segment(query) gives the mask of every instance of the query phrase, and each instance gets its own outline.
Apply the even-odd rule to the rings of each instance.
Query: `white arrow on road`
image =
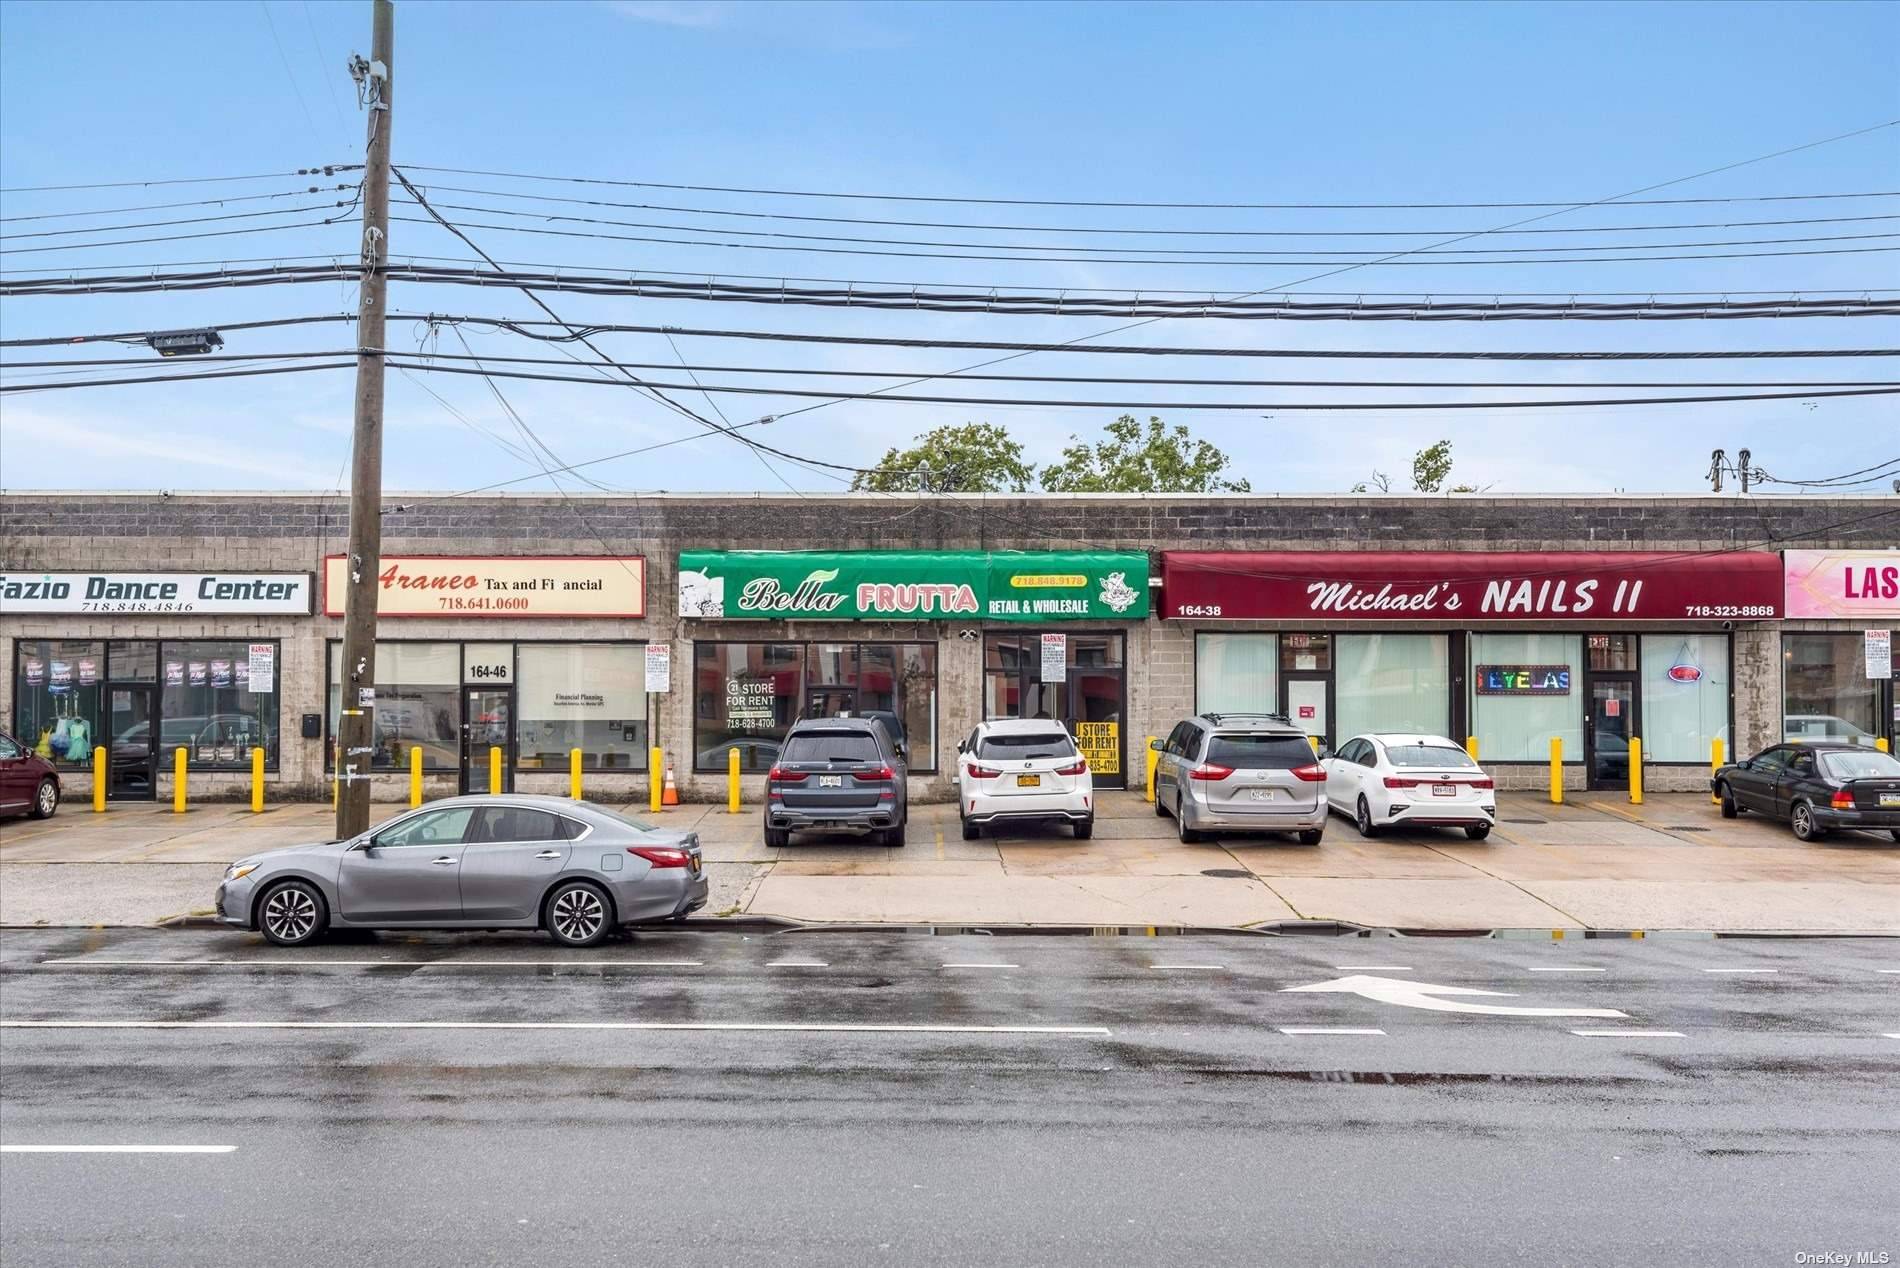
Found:
[[[1477,1003],[1434,998],[1438,996],[1468,996],[1513,997],[1511,993],[1433,984],[1415,981],[1364,975],[1354,975],[1314,984],[1284,988],[1282,992],[1349,993],[1385,1003],[1436,1011],[1529,1017],[1591,1017],[1624,1018],[1627,1014],[1617,1010],[1600,1008],[1540,1008]]]

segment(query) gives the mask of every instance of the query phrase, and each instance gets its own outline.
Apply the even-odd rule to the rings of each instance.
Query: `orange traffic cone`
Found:
[[[680,796],[675,780],[673,768],[669,765],[665,769],[664,783],[662,797],[662,806],[680,806]]]

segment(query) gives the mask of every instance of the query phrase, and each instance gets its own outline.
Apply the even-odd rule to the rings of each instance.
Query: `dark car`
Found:
[[[1836,829],[1887,830],[1900,842],[1900,761],[1886,753],[1851,743],[1797,743],[1775,745],[1748,759],[1718,768],[1710,780],[1713,793],[1719,799],[1723,818],[1735,818],[1743,809],[1789,821],[1798,840],[1813,841]]]
[[[801,829],[837,829],[870,833],[882,846],[904,845],[907,816],[906,765],[895,741],[881,722],[863,718],[830,718],[797,721],[786,735],[777,761],[768,774],[764,818],[764,842],[769,847],[788,846],[793,831]]]
[[[52,763],[34,754],[27,746],[8,734],[0,731],[0,815],[24,813],[36,819],[50,818],[55,812],[62,797],[58,774]]]

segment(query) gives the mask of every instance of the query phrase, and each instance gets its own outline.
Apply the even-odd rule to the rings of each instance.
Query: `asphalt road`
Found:
[[[1800,1254],[1900,1251],[1900,940],[1473,941],[1444,939],[991,937],[844,933],[657,933],[567,955],[537,937],[366,937],[288,954],[236,933],[9,931],[0,935],[0,1254],[7,1265],[624,1264],[1787,1263]],[[1418,1002],[1455,1006],[1616,1010],[1624,1017],[1439,1012]],[[207,1153],[19,1152],[21,1146],[225,1146]],[[1372,995],[1286,989],[1353,978]],[[1430,993],[1419,984],[1507,994]]]

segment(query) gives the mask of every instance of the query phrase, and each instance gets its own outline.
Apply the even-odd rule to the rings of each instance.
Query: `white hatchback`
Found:
[[[1069,823],[1077,840],[1092,837],[1094,817],[1092,779],[1087,763],[1062,723],[1050,720],[1006,719],[982,722],[958,747],[958,797],[963,840],[975,840],[984,828],[1007,822],[1062,821]]]
[[[1388,826],[1462,827],[1470,840],[1484,840],[1497,821],[1494,780],[1459,746],[1446,737],[1408,733],[1380,733],[1353,737],[1322,761],[1327,773],[1326,793],[1331,809],[1353,818],[1360,834],[1369,838]]]

